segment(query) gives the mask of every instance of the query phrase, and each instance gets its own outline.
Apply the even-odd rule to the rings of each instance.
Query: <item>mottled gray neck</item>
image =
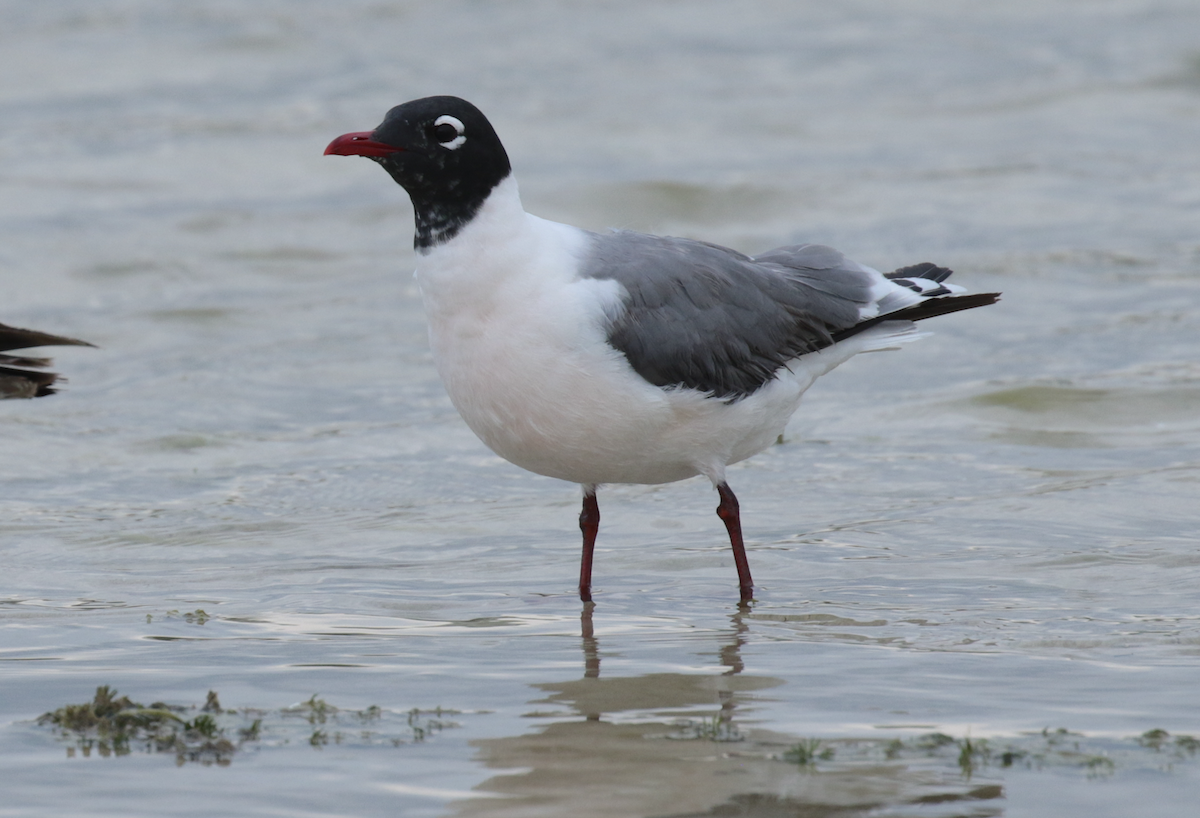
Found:
[[[437,204],[418,207],[414,201],[415,221],[414,248],[418,253],[426,254],[435,247],[450,241],[475,217],[483,203],[483,199],[462,206],[447,207]]]
[[[398,166],[385,159],[379,162],[408,193],[414,209],[415,224],[414,247],[418,253],[424,253],[455,238],[462,229],[474,219],[495,188],[512,174],[506,163],[492,172],[456,175],[425,173],[421,169],[410,166]]]

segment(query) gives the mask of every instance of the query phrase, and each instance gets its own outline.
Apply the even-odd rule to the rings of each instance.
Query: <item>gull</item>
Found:
[[[62,378],[55,373],[33,371],[51,365],[51,359],[0,354],[0,399],[43,397],[57,392],[53,385]],[[62,345],[95,346],[87,342],[47,333],[0,324],[0,352],[44,346]]]
[[[582,486],[580,598],[590,604],[593,554],[600,518],[596,489],[603,484],[659,484],[704,475],[720,495],[717,513],[726,526],[738,575],[741,605],[752,602],[754,590],[742,534],[738,501],[726,479],[726,467],[762,451],[779,438],[805,392],[817,378],[859,353],[891,348],[920,336],[915,321],[995,303],[999,293],[968,294],[946,281],[952,271],[926,262],[883,273],[848,259],[828,246],[805,244],[780,247],[753,257],[706,242],[623,231],[598,233],[540,218],[524,211],[506,152],[491,123],[474,105],[455,96],[432,96],[394,106],[374,131],[342,134],[330,143],[324,154],[366,156],[381,165],[410,196],[415,216],[416,277],[422,294],[435,365],[452,402],[468,426],[494,453],[527,470]]]

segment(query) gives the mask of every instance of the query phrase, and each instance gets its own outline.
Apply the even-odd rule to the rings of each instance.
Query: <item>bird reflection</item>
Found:
[[[782,762],[780,757],[791,738],[752,725],[741,731],[732,726],[737,708],[752,708],[758,691],[786,684],[783,679],[747,674],[741,648],[749,641],[751,623],[745,609],[737,611],[700,653],[717,656],[722,670],[717,673],[659,673],[601,678],[601,641],[596,637],[591,604],[580,612],[583,677],[570,681],[532,685],[544,694],[533,701],[538,728],[514,736],[474,740],[478,760],[500,772],[476,788],[487,796],[454,803],[454,818],[524,818],[529,815],[667,815],[711,818],[718,815],[791,816],[848,816],[869,814],[884,807],[998,798],[999,787],[992,787],[985,796],[955,773],[952,781],[932,781],[928,770],[906,764],[874,764],[829,770]],[[701,717],[715,705],[720,709],[715,716]]]
[[[744,663],[740,652],[745,641],[745,636],[749,629],[744,617],[748,610],[748,605],[739,605],[737,612],[730,616],[732,629],[729,639],[719,649],[720,663],[729,669],[721,675],[728,677],[740,674],[744,669]],[[737,702],[732,689],[718,689],[720,705],[719,723],[732,727]]]
[[[745,642],[745,635],[749,632],[749,627],[744,618],[750,609],[748,605],[739,605],[736,613],[732,614],[730,618],[732,629],[727,642],[721,646],[719,653],[721,664],[729,668],[723,675],[729,676],[741,673],[744,669],[744,665],[740,651]]]
[[[749,608],[741,607],[731,615],[729,629],[718,633],[716,651],[719,664],[726,669],[719,675],[656,673],[633,677],[601,678],[601,641],[596,637],[593,617],[594,605],[586,602],[580,614],[583,675],[577,682],[535,685],[551,694],[544,702],[566,704],[590,721],[599,721],[606,714],[635,710],[669,710],[714,704],[719,707],[717,721],[730,731],[741,693],[782,684],[782,680],[741,675],[746,667],[740,653],[750,628],[746,618]]]
[[[737,611],[729,617],[732,627],[718,652],[720,664],[729,669],[721,675],[730,676],[740,674],[745,668],[741,655],[741,649],[745,643],[745,636],[750,629],[744,618],[751,609],[746,605],[739,605]],[[581,642],[584,659],[584,679],[600,677],[600,660],[599,643],[595,636],[593,619],[594,603],[584,603],[581,613]]]
[[[594,603],[588,602],[584,604],[581,616],[581,636],[584,659],[584,678],[598,678],[600,673],[600,659],[598,643],[594,635],[594,628],[592,615],[594,608]]]

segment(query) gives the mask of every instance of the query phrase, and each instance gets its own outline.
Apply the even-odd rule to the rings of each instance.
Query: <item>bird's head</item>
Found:
[[[380,164],[409,194],[416,212],[418,250],[449,240],[474,215],[492,190],[511,173],[511,166],[503,146],[487,118],[471,103],[453,96],[434,96],[411,101],[392,108],[378,127],[370,132],[347,133],[332,141],[325,150],[326,155],[363,155]]]

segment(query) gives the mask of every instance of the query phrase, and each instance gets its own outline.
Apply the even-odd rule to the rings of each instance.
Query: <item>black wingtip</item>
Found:
[[[90,343],[82,340],[55,335],[35,330],[26,329],[0,324],[0,351],[4,351],[44,346],[62,346],[69,345],[95,347]]]
[[[996,304],[1000,299],[1001,293],[965,293],[953,295],[929,298],[911,306],[867,320],[832,335],[835,342],[844,340],[874,326],[887,321],[919,321],[964,310]]]
[[[922,278],[941,283],[953,274],[951,269],[939,266],[931,262],[924,262],[898,269],[884,274],[887,279]]]
[[[948,296],[929,298],[919,303],[880,317],[883,320],[904,320],[917,321],[965,310],[990,305],[998,302],[1001,293],[965,293]]]

